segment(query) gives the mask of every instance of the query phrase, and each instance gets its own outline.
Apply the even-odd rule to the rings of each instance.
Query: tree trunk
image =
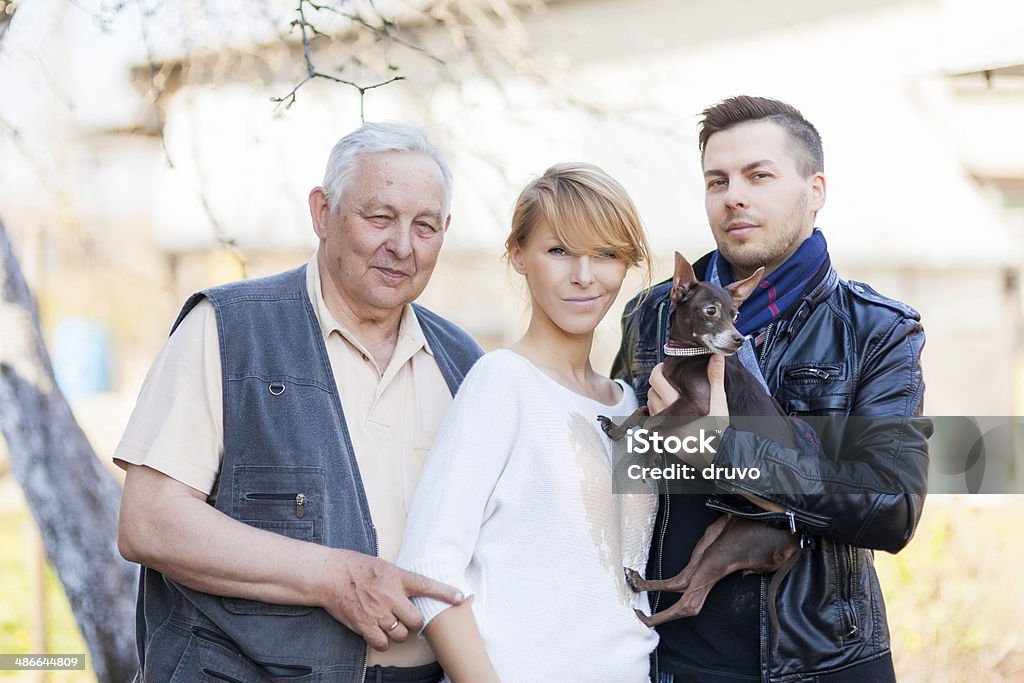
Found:
[[[48,559],[57,571],[101,682],[122,683],[131,679],[138,665],[134,642],[134,608],[138,567],[121,559],[116,547],[117,519],[121,490],[113,476],[101,465],[56,384],[40,330],[38,313],[4,227],[0,221],[0,430],[6,438],[11,468],[25,494],[30,510],[41,532]]]

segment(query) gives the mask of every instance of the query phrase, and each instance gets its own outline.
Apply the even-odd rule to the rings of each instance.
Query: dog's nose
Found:
[[[733,336],[733,340],[738,344],[742,344],[743,340],[744,342],[744,338],[741,334],[735,333],[731,336]]]

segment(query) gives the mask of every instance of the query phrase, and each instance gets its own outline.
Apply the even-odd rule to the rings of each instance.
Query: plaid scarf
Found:
[[[753,293],[740,306],[736,328],[744,335],[756,335],[769,324],[783,315],[799,298],[811,280],[829,259],[826,240],[820,229],[816,228],[811,236],[801,243],[796,252],[774,271],[762,279]],[[733,283],[735,279],[730,265],[716,250],[712,255],[708,267],[708,280],[723,287]]]

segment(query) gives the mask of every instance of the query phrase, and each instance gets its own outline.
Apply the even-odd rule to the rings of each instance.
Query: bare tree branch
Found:
[[[368,91],[399,81],[404,80],[404,76],[399,75],[368,85],[361,85],[351,80],[345,79],[319,71],[313,63],[311,42],[318,37],[330,37],[307,19],[305,8],[307,5],[315,11],[329,11],[351,20],[355,19],[356,24],[377,34],[378,39],[395,39],[391,34],[392,23],[381,17],[381,26],[376,26],[364,19],[342,9],[316,3],[311,0],[300,0],[296,9],[298,17],[290,23],[293,28],[298,27],[300,31],[306,70],[306,75],[290,92],[281,97],[272,97],[271,101],[288,109],[296,102],[298,90],[311,80],[319,78],[347,86],[356,90],[359,96],[360,112],[360,121],[365,123],[365,96]],[[429,54],[424,50],[420,50],[425,54]]]

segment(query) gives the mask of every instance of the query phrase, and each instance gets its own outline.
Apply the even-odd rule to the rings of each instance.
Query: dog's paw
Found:
[[[616,427],[615,423],[608,417],[603,415],[598,415],[596,418],[605,434],[610,436],[612,432]]]
[[[624,567],[625,580],[630,589],[635,592],[641,592],[643,589],[644,578],[635,570],[628,567]]]
[[[653,469],[659,462],[659,454],[652,449],[647,455],[644,462],[644,465],[647,470]]]
[[[643,624],[649,628],[653,627],[652,617],[645,614],[639,609],[634,609],[635,613],[639,619]]]

